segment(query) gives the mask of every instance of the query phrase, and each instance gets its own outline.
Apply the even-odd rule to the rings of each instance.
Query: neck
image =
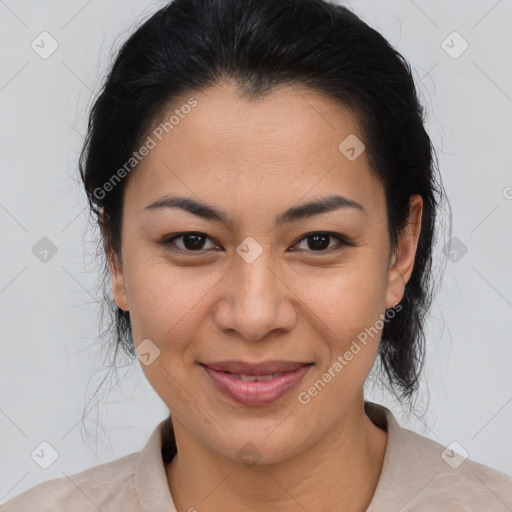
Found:
[[[374,425],[365,414],[362,395],[353,405],[341,421],[322,439],[296,456],[278,463],[248,467],[210,450],[192,436],[181,423],[173,418],[178,453],[166,468],[168,484],[178,512],[196,509],[201,512],[211,512],[221,510],[259,511],[269,509],[277,512],[295,510],[337,510],[342,502],[344,512],[366,510],[376,489],[383,463],[387,439],[387,433]]]

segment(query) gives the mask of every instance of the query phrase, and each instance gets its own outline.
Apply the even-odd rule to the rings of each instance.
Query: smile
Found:
[[[236,373],[218,369],[214,369],[203,364],[201,366],[217,390],[236,402],[243,405],[258,406],[271,404],[289,393],[299,382],[309,370],[313,363],[303,363],[301,364],[293,364],[294,368],[288,370],[263,374],[261,368],[256,372],[255,370],[244,373]]]

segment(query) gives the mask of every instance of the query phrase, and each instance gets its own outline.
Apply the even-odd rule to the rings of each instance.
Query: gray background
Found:
[[[105,350],[98,341],[98,262],[93,258],[95,231],[87,227],[86,200],[78,181],[77,160],[85,132],[87,114],[113,53],[138,23],[164,3],[128,0],[52,1],[0,0],[0,173],[0,222],[2,237],[0,287],[1,352],[0,365],[0,503],[43,481],[63,476],[140,450],[158,421],[166,417],[167,409],[146,381],[137,362],[120,368],[116,375],[105,371]],[[452,254],[445,270],[443,285],[428,320],[427,363],[418,405],[428,412],[405,418],[390,397],[371,391],[367,397],[390,406],[403,425],[446,445],[456,441],[473,459],[512,475],[511,433],[512,429],[512,229],[512,74],[510,60],[512,49],[512,1],[355,0],[346,3],[391,42],[410,61],[428,117],[427,128],[437,148],[442,175],[453,210]],[[58,457],[48,469],[41,468],[30,455],[45,440],[57,451]],[[30,46],[44,30],[58,42],[58,49],[45,60]],[[105,377],[103,398],[81,422],[85,404]],[[34,253],[46,236],[58,250],[43,263]],[[439,257],[446,240],[440,240],[436,248]],[[470,45],[462,55],[463,41],[455,31]]]

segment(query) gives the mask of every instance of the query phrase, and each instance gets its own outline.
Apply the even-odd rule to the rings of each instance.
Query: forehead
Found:
[[[264,98],[250,100],[240,95],[235,85],[223,84],[177,99],[162,115],[149,134],[155,144],[138,166],[128,184],[127,196],[141,208],[165,192],[178,192],[204,199],[214,197],[229,198],[231,205],[253,203],[255,207],[263,201],[290,203],[337,191],[360,202],[376,202],[381,194],[380,186],[370,169],[365,150],[355,159],[347,159],[346,147],[356,144],[356,150],[363,148],[364,138],[356,114],[337,101],[308,88],[287,86],[275,90]],[[183,108],[192,96],[197,103],[193,108]],[[173,115],[172,124],[165,125]]]

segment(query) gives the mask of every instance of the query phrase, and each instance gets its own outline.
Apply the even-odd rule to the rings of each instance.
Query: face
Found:
[[[363,139],[356,116],[337,102],[308,89],[285,87],[256,102],[247,102],[228,84],[193,94],[197,104],[162,139],[150,134],[156,144],[130,177],[125,190],[122,226],[122,260],[110,259],[113,293],[118,306],[129,311],[134,339],[146,378],[170,410],[175,425],[216,453],[236,460],[250,441],[257,449],[261,462],[278,462],[309,448],[342,423],[358,397],[377,354],[385,310],[399,303],[412,270],[421,216],[421,198],[413,196],[410,227],[400,240],[399,252],[391,250],[388,234],[384,189],[371,172],[365,151],[356,158],[341,143],[351,135]],[[248,362],[248,367],[228,366],[213,368],[216,362]],[[300,208],[306,204],[337,197],[322,207]],[[288,367],[263,365],[271,361],[296,363]],[[195,201],[209,208],[188,208]],[[163,200],[177,197],[190,200],[180,202]],[[266,374],[253,382],[255,374]]]

